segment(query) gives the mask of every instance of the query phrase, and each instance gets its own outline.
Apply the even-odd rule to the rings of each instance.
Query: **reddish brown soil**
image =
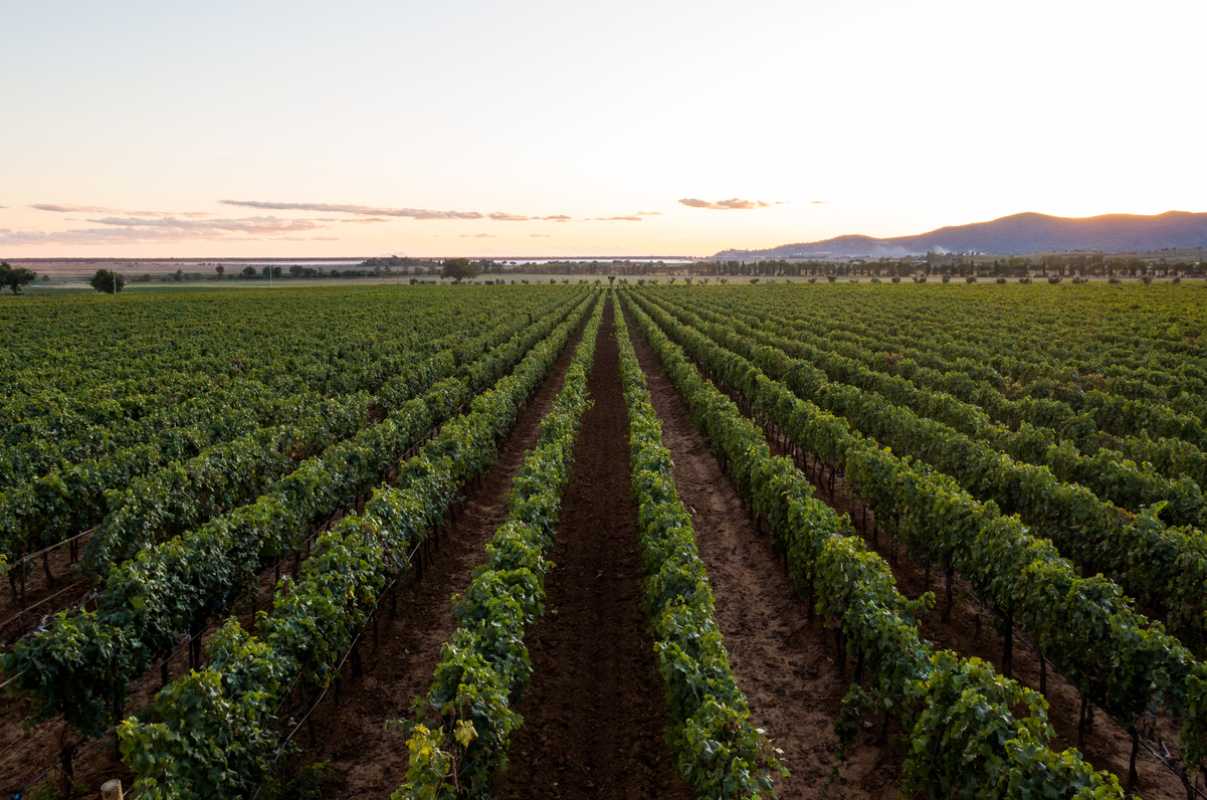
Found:
[[[575,451],[574,473],[566,492],[552,560],[556,563],[547,578],[547,611],[527,636],[535,674],[517,708],[525,720],[511,743],[509,766],[498,776],[496,798],[687,798],[692,795],[675,771],[665,737],[666,724],[664,688],[654,662],[651,637],[642,604],[642,573],[637,538],[636,507],[630,486],[626,409],[621,390],[613,305],[605,313],[589,385],[594,404],[585,417]]]
[[[848,682],[835,665],[833,643],[820,626],[808,622],[804,603],[798,599],[768,538],[757,534],[739,496],[690,418],[689,410],[661,368],[658,358],[634,326],[634,343],[662,424],[664,444],[671,450],[678,493],[693,516],[697,543],[715,593],[717,617],[735,675],[751,706],[753,723],[767,730],[792,776],[778,783],[781,798],[896,798],[901,756],[892,746],[878,746],[870,734],[854,745],[843,761],[833,729]]]
[[[996,629],[994,616],[976,603],[968,585],[956,576],[954,602],[949,621],[943,622],[944,584],[940,571],[933,570],[928,583],[925,567],[910,559],[904,545],[894,546],[887,535],[880,532],[876,548],[889,564],[900,592],[911,598],[932,590],[937,598],[936,607],[918,621],[924,637],[939,647],[953,650],[966,657],[977,656],[1002,669],[1003,638]],[[1131,744],[1127,732],[1102,712],[1098,711],[1080,749],[1088,761],[1097,768],[1112,771],[1126,784]],[[1051,746],[1058,750],[1077,746],[1077,723],[1081,699],[1079,692],[1048,663],[1046,680],[1050,719],[1056,732]],[[1142,747],[1137,760],[1137,781],[1134,791],[1143,798],[1181,800],[1187,795],[1179,778]],[[835,480],[833,497],[828,492],[828,480],[813,480],[818,496],[841,513],[847,513],[857,525],[862,521],[864,538],[870,543],[875,517],[859,497],[853,497],[845,480],[840,477]],[[1016,627],[1014,637],[1013,678],[1038,691],[1040,684],[1040,663],[1038,653]],[[1160,721],[1166,741],[1176,742],[1175,729],[1166,721]]]
[[[400,588],[395,616],[384,610],[379,616],[379,645],[374,649],[372,636],[367,634],[361,649],[364,674],[357,678],[345,667],[338,704],[332,695],[317,708],[312,718],[315,730],[314,744],[304,729],[294,741],[302,748],[294,764],[326,762],[324,798],[385,798],[404,780],[407,763],[405,740],[391,725],[393,721],[409,718],[413,700],[428,690],[442,646],[456,627],[451,596],[466,590],[475,569],[485,558],[484,545],[505,518],[512,482],[529,450],[536,444],[540,423],[559,391],[579,337],[573,336],[539,390],[521,412],[514,427],[501,444],[497,462],[470,491],[453,524],[441,536],[425,565],[422,576]]]
[[[940,602],[931,613],[919,621],[923,635],[938,646],[951,649],[965,656],[978,656],[1000,668],[1003,639],[995,628],[993,615],[978,606],[966,584],[957,577],[954,607],[948,622],[942,621],[943,580],[937,569],[927,582],[925,568],[909,559],[904,546],[893,547],[882,532],[877,549],[889,563],[900,591],[911,598],[929,590],[935,593]],[[1131,744],[1127,732],[1099,710],[1080,748],[1091,765],[1114,772],[1122,783],[1126,782]],[[1057,750],[1077,746],[1077,723],[1081,697],[1074,686],[1057,673],[1049,662],[1046,679],[1050,719],[1056,732],[1052,745]],[[1187,793],[1179,778],[1142,746],[1137,761],[1136,793],[1145,798],[1185,798]],[[813,482],[818,496],[841,513],[846,513],[858,522],[866,515],[865,535],[872,532],[875,516],[860,499],[851,495],[842,477],[835,479],[833,496],[828,493],[828,479],[818,479],[802,464],[802,468]],[[1014,637],[1013,677],[1031,688],[1039,689],[1040,663],[1038,653],[1016,627]],[[1158,719],[1155,724],[1164,742],[1176,742],[1176,727],[1169,719]],[[786,454],[770,436],[768,442],[777,454]]]
[[[26,722],[33,717],[34,703],[28,696],[6,695],[0,705],[0,790],[1,796],[44,782],[60,788],[63,779],[58,760],[61,748],[68,744],[76,747],[73,763],[75,787],[72,797],[94,797],[101,782],[120,777],[128,788],[133,775],[118,758],[112,732],[96,739],[84,739],[58,718],[35,725]],[[160,669],[154,667],[132,684],[126,704],[127,715],[150,705],[162,685]],[[260,572],[255,600],[257,608],[268,608],[276,589],[276,573],[272,566]],[[182,643],[168,658],[168,677],[178,676],[188,669],[188,646]],[[251,602],[244,601],[233,611],[245,628],[251,627],[254,614]],[[226,618],[212,621],[202,635],[202,645]],[[282,575],[292,568],[291,561],[282,565]],[[338,514],[322,527],[329,527],[343,515]]]
[[[37,626],[46,617],[62,609],[77,605],[92,586],[82,575],[81,561],[72,561],[70,546],[62,546],[46,554],[46,563],[50,569],[53,580],[47,581],[43,559],[35,558],[29,564],[23,595],[14,601],[9,580],[5,578],[0,584],[0,646],[6,647]],[[86,536],[78,540],[81,555],[87,540]]]
[[[31,698],[4,692],[0,704],[0,797],[44,782],[57,787],[63,782],[57,754],[66,743],[77,746],[73,762],[75,785],[74,797],[94,797],[101,782],[119,777],[129,788],[133,775],[118,757],[112,732],[96,739],[83,739],[60,719],[30,725],[35,707]],[[519,424],[535,425],[542,414],[535,414],[532,407],[551,400],[572,353],[572,344],[567,346],[536,398],[520,413]],[[160,671],[154,668],[131,685],[126,705],[128,715],[150,705],[161,686]],[[260,573],[256,604],[261,609],[268,607],[276,590],[275,569],[270,567]],[[169,676],[176,676],[188,669],[188,647],[180,646],[169,659]],[[246,628],[251,625],[254,614],[249,602],[234,611]],[[404,717],[409,695],[396,706],[388,708],[386,718]],[[221,619],[213,622],[202,635],[203,643],[220,626]],[[293,563],[291,559],[281,565],[281,575],[291,571]],[[324,527],[328,527],[343,515],[337,514]],[[405,768],[405,751],[401,751],[401,768]],[[380,738],[381,724],[375,729],[375,737]],[[446,605],[448,590],[441,593]],[[424,581],[432,586],[440,586],[438,582]],[[425,681],[432,676],[428,666]],[[407,600],[399,599],[401,610]]]

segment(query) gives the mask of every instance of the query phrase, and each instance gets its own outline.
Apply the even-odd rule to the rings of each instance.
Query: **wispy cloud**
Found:
[[[200,236],[194,235],[184,236],[172,231],[142,228],[112,228],[104,227],[61,231],[19,230],[15,229],[0,229],[0,245],[20,246],[52,244],[57,245],[99,245],[164,242],[204,238],[228,238],[220,236]]]
[[[47,212],[60,213],[113,214],[134,217],[161,217],[168,216],[194,218],[199,218],[208,216],[207,212],[180,212],[136,210],[125,210],[99,206],[64,204],[40,203],[29,205],[33,209]]]
[[[812,205],[825,205],[829,202],[825,200],[813,200],[809,202]]]
[[[218,234],[230,232],[259,235],[268,235],[317,229],[325,227],[314,219],[286,219],[269,216],[234,219],[182,219],[171,217],[148,219],[137,217],[105,217],[88,219],[88,223],[110,226],[133,228],[152,228],[177,232],[181,234]]]
[[[121,213],[113,209],[98,206],[55,204],[31,204],[30,208],[47,212],[62,213],[111,213],[109,212]]]
[[[20,246],[46,244],[73,245],[97,245],[172,242],[195,240],[252,241],[261,240],[300,241],[293,235],[323,229],[325,225],[310,219],[285,219],[271,216],[227,219],[183,219],[175,218],[111,217],[89,218],[87,222],[95,227],[53,231],[10,229],[0,229],[0,245]]]
[[[82,216],[66,218],[76,227],[58,231],[0,228],[0,244],[13,246],[46,244],[79,245],[132,244],[197,240],[246,241],[335,241],[331,236],[302,236],[308,233],[346,224],[382,224],[398,218],[421,220],[460,220],[494,222],[569,222],[573,220],[609,222],[639,222],[662,213],[646,209],[629,214],[576,218],[566,214],[529,215],[500,211],[491,212],[382,207],[365,205],[224,199],[222,205],[266,211],[307,211],[324,213],[328,216],[297,217],[266,215],[239,217],[223,217],[205,212],[169,212],[118,209],[80,204],[38,203],[28,207],[50,213]],[[489,233],[459,234],[462,239],[499,238]],[[530,238],[552,238],[539,232]]]
[[[565,222],[574,218],[565,214],[531,215],[497,211],[486,213],[477,211],[443,210],[412,208],[394,208],[352,204],[289,202],[223,199],[218,202],[227,205],[273,211],[308,211],[322,213],[342,213],[366,216],[384,221],[380,218],[405,218],[419,220],[484,220],[510,222],[530,222],[542,221]],[[646,215],[658,212],[641,212]]]
[[[553,238],[551,234],[534,233],[530,233],[529,236],[531,238]]]
[[[218,202],[227,205],[265,210],[281,210],[310,211],[324,213],[344,213],[376,217],[395,217],[425,220],[446,219],[477,220],[486,217],[481,212],[471,211],[456,211],[408,208],[389,208],[347,204],[284,202],[224,199]]]
[[[682,198],[678,202],[687,207],[717,210],[749,210],[769,207],[771,204],[763,201],[734,198],[717,201],[710,201],[694,198]]]

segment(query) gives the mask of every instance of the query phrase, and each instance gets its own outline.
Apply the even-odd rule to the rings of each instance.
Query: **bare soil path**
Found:
[[[911,599],[931,590],[937,598],[936,607],[918,620],[923,637],[940,648],[950,649],[965,657],[979,657],[1002,671],[1003,640],[993,614],[976,603],[970,586],[957,575],[953,581],[954,605],[944,620],[945,583],[940,569],[928,571],[911,557],[903,544],[895,544],[884,531],[874,534],[875,514],[859,497],[853,495],[846,480],[838,475],[831,483],[824,472],[800,466],[813,483],[817,496],[840,513],[849,514],[857,530],[888,563],[900,592]],[[1081,694],[1048,663],[1043,679],[1049,704],[1049,717],[1056,734],[1050,746],[1057,751],[1076,746],[1093,766],[1113,772],[1126,784],[1131,746],[1129,733],[1099,710],[1079,747],[1077,733]],[[1134,791],[1147,800],[1181,800],[1187,796],[1182,781],[1153,755],[1141,748],[1137,760],[1137,781]],[[1016,626],[1014,638],[1013,678],[1035,690],[1041,689],[1041,665],[1039,654]],[[1163,718],[1156,722],[1166,742],[1176,742],[1176,727]],[[778,454],[792,456],[772,441],[772,448]]]
[[[346,785],[353,787],[347,796],[387,796],[394,783],[383,792],[356,795],[360,763],[376,767],[367,748],[374,742],[390,755],[377,760],[385,776],[401,777],[405,764],[405,744],[400,737],[384,734],[384,721],[407,716],[411,700],[430,680],[437,656],[433,655],[422,667],[409,649],[429,641],[410,628],[437,623],[446,625],[451,616],[448,599],[468,582],[468,576],[458,583],[456,559],[483,558],[482,544],[495,526],[491,523],[483,534],[473,520],[505,513],[506,493],[525,451],[535,442],[537,426],[559,389],[579,336],[574,334],[545,381],[520,414],[515,427],[500,446],[500,460],[481,481],[464,506],[451,535],[445,535],[423,580],[431,605],[415,612],[406,611],[409,603],[419,601],[415,585],[400,590],[397,619],[382,618],[380,648],[376,654],[364,648],[365,679],[351,684],[345,680],[340,711],[359,703],[371,716],[344,713],[350,727],[341,730],[338,720],[323,718],[332,702],[328,699],[315,713],[317,751],[302,754],[302,760],[329,759],[334,775],[350,774]],[[0,792],[4,797],[44,781],[58,787],[62,781],[57,754],[66,743],[76,744],[74,763],[75,789],[71,797],[94,797],[103,781],[119,777],[129,788],[133,774],[118,757],[112,731],[100,738],[83,740],[59,718],[29,725],[35,706],[29,697],[3,694],[0,698]],[[150,704],[161,686],[160,671],[153,669],[131,684],[126,713],[136,713]],[[395,660],[418,671],[410,684],[419,687],[402,697],[405,689],[393,690],[394,678],[377,679],[377,664],[396,669]],[[276,573],[271,566],[260,572],[257,607],[268,608],[276,588]],[[169,675],[174,677],[188,669],[188,647],[178,647],[169,660]],[[358,737],[366,755],[360,759],[352,746],[343,748],[342,763],[335,744]],[[253,611],[244,603],[234,612],[246,628],[253,624]],[[471,529],[478,531],[471,546],[463,546],[458,538]],[[212,621],[202,636],[205,641],[225,618]],[[449,632],[444,632],[427,649],[437,651]],[[309,744],[305,730],[297,738],[300,745]],[[434,612],[441,604],[446,608],[442,618]],[[282,573],[291,571],[291,561],[282,564]],[[364,703],[363,692],[369,691],[374,699]],[[343,514],[336,514],[324,527],[328,527]],[[479,562],[470,561],[467,571]],[[363,780],[371,780],[373,769]]]
[[[774,744],[784,751],[782,759],[792,774],[778,785],[780,798],[896,798],[901,755],[892,745],[878,746],[872,731],[864,735],[842,762],[833,729],[849,680],[838,673],[832,641],[817,624],[809,625],[804,603],[795,596],[783,565],[767,537],[758,534],[737,492],[691,420],[689,409],[662,369],[657,356],[633,324],[634,342],[663,430],[663,443],[671,450],[679,495],[692,514],[699,551],[707,566],[716,601],[717,617],[738,683],[750,702],[754,724],[766,729]]]
[[[604,315],[589,385],[594,404],[583,420],[552,557],[555,565],[546,579],[546,613],[527,636],[535,672],[518,709],[526,721],[512,740],[509,766],[498,776],[496,798],[590,798],[599,799],[688,798],[692,794],[677,774],[665,739],[666,721],[663,683],[656,670],[651,638],[642,603],[643,593],[635,501],[630,488],[626,409],[621,388],[613,302]]]
[[[847,513],[867,540],[888,562],[900,591],[911,599],[929,590],[939,599],[931,613],[918,620],[923,636],[938,647],[950,649],[966,657],[977,656],[1001,669],[1003,637],[997,631],[993,615],[976,605],[969,586],[957,576],[955,582],[955,603],[948,620],[944,620],[943,610],[945,590],[941,570],[932,570],[929,578],[923,565],[911,560],[903,544],[895,547],[884,532],[872,538],[875,516],[860,497],[854,496],[841,475],[830,481],[811,459],[800,467],[813,483],[817,496],[841,513]],[[1114,772],[1126,784],[1131,744],[1129,733],[1099,710],[1079,749],[1094,767]],[[1079,691],[1048,664],[1044,678],[1050,707],[1049,716],[1056,733],[1051,747],[1057,750],[1078,746]],[[1179,800],[1188,796],[1180,778],[1142,747],[1138,755],[1136,793],[1147,800]],[[1016,627],[1014,639],[1013,678],[1034,689],[1040,689],[1040,656]],[[1161,717],[1154,724],[1166,742],[1176,742],[1176,725]],[[639,355],[657,364],[657,358],[636,335]],[[791,456],[770,436],[768,442],[776,454]],[[716,589],[719,614],[724,593]],[[722,629],[729,645],[730,635],[722,621]],[[739,684],[748,691],[739,671]],[[704,542],[697,527],[703,555]],[[718,571],[709,562],[710,574]],[[774,738],[775,729],[768,725]]]
[[[313,714],[316,733],[313,746],[304,731],[295,740],[302,748],[294,764],[325,762],[323,798],[385,798],[403,781],[407,764],[404,734],[391,728],[391,722],[409,717],[413,700],[429,688],[442,645],[456,628],[451,597],[466,590],[475,570],[485,560],[485,544],[505,518],[512,484],[528,452],[536,445],[540,424],[561,387],[582,330],[569,341],[544,383],[521,411],[514,427],[500,445],[498,460],[469,492],[452,525],[442,534],[421,575],[400,588],[394,617],[384,610],[379,619],[378,646],[368,636],[362,647],[362,676],[352,677],[346,667],[339,702],[325,701]]]
[[[937,598],[935,609],[918,620],[923,636],[940,647],[953,650],[965,657],[980,657],[1002,671],[1003,638],[998,631],[995,616],[975,602],[970,586],[957,576],[954,582],[954,603],[948,619],[944,620],[945,584],[940,570],[932,570],[929,577],[924,567],[909,557],[904,545],[893,546],[887,535],[880,533],[875,548],[889,563],[900,591],[911,599],[931,590]],[[1093,766],[1115,773],[1122,784],[1126,784],[1131,746],[1130,734],[1100,710],[1095,712],[1092,725],[1079,748],[1077,734],[1081,697],[1075,686],[1058,673],[1049,661],[1043,680],[1049,705],[1049,718],[1056,732],[1052,745],[1053,749],[1078,748]],[[1187,795],[1180,779],[1152,755],[1141,748],[1137,760],[1137,781],[1134,791],[1147,800],[1184,800]],[[1041,669],[1039,653],[1016,626],[1014,634],[1013,678],[1037,691],[1041,686]],[[858,526],[862,500],[851,496],[845,479],[835,480],[834,497],[830,498],[820,481],[817,486],[818,495],[840,511],[849,513]],[[1176,728],[1163,719],[1160,726],[1167,741],[1176,742]],[[864,538],[872,545],[871,525],[875,515],[867,511]]]

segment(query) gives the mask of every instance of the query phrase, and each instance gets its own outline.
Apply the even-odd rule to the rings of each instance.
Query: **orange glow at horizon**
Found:
[[[473,3],[452,9],[415,3],[369,4],[355,14],[330,6],[295,15],[287,5],[143,6],[129,15],[85,6],[68,17],[37,6],[15,15],[0,60],[0,81],[15,123],[0,128],[0,258],[449,255],[510,256],[707,255],[726,248],[760,248],[854,233],[894,237],[1031,210],[1061,216],[1207,210],[1207,159],[1198,158],[1207,109],[1190,99],[1198,95],[1200,31],[1207,29],[1207,4],[1157,0],[1140,8],[1119,2],[985,4],[943,0],[760,1],[736,8],[674,1],[654,7],[636,3],[595,7]]]

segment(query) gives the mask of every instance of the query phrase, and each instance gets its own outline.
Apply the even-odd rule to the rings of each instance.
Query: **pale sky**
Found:
[[[447,255],[705,255],[728,247],[764,247],[849,233],[897,235],[1028,211],[1077,216],[1207,209],[1207,2],[1203,0],[1011,0],[792,0],[784,2],[325,2],[0,2],[0,256]]]

